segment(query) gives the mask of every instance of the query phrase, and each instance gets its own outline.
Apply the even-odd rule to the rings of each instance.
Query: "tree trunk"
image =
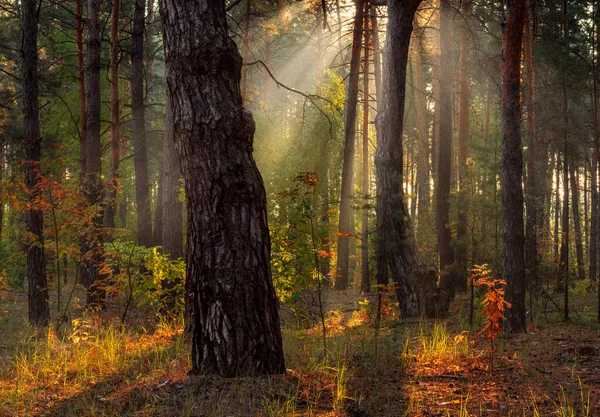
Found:
[[[22,29],[22,92],[23,114],[24,156],[24,170],[28,204],[33,205],[40,196],[40,191],[36,188],[40,178],[41,146],[38,97],[38,51],[37,47],[39,11],[41,5],[38,0],[23,0],[21,5]],[[31,206],[26,212],[26,232],[29,236],[26,243],[29,314],[29,322],[33,325],[44,326],[48,325],[50,318],[46,272],[46,261],[44,253],[43,218],[43,211]]]
[[[418,194],[418,201],[417,236],[419,237],[428,229],[430,194],[429,159],[429,137],[428,132],[429,128],[426,121],[427,107],[424,77],[423,58],[425,53],[422,43],[422,36],[416,38],[415,55],[416,87],[417,126],[418,130],[418,151],[417,172]]]
[[[523,191],[522,187],[523,167],[521,136],[520,72],[522,38],[524,23],[526,15],[526,0],[513,0],[508,9],[508,15],[502,42],[503,49],[502,64],[502,128],[503,136],[502,159],[502,194],[504,211],[503,226],[503,255],[504,277],[506,284],[506,299],[512,306],[506,313],[506,330],[512,332],[524,332],[526,328],[524,258]]]
[[[110,31],[111,52],[110,59],[110,102],[111,124],[111,145],[109,181],[107,188],[107,199],[104,210],[104,225],[109,228],[115,228],[116,202],[116,194],[119,184],[118,173],[120,162],[120,152],[121,148],[120,137],[120,119],[119,86],[119,29],[120,7],[120,0],[112,0],[112,7]]]
[[[101,106],[100,71],[100,31],[99,22],[100,0],[88,0],[87,37],[87,64],[86,77],[87,83],[86,90],[87,94],[86,125],[87,134],[86,153],[86,172],[84,180],[89,205],[96,206],[101,203],[102,195],[101,170],[100,114]],[[93,308],[104,306],[105,291],[104,284],[99,274],[99,267],[102,260],[102,239],[98,232],[102,222],[102,216],[99,212],[92,220],[93,224],[92,233],[86,237],[85,247],[86,259],[82,273],[82,283],[88,289],[87,304]]]
[[[525,19],[524,40],[525,71],[526,73],[526,89],[527,125],[528,147],[527,174],[525,184],[526,223],[525,246],[525,265],[528,284],[531,291],[538,281],[537,277],[538,263],[538,243],[537,233],[539,192],[537,182],[536,162],[538,158],[537,141],[535,130],[534,89],[534,68],[532,48],[533,37],[530,26],[530,17],[527,15]]]
[[[388,264],[396,285],[396,291],[403,317],[417,317],[423,309],[432,306],[418,294],[429,293],[431,280],[426,280],[416,283],[415,274],[424,267],[419,258],[410,219],[404,198],[403,181],[403,153],[402,140],[407,62],[414,15],[421,0],[391,0],[388,4],[388,27],[385,46],[384,74],[380,107],[376,122],[378,142],[375,158],[377,177],[377,262],[385,261],[384,265],[378,264],[377,273],[377,284],[385,283]]]
[[[596,281],[597,277],[597,272],[598,236],[597,232],[598,226],[598,179],[597,175],[598,171],[598,159],[595,151],[592,151],[592,157],[590,170],[591,174],[591,210],[590,233],[589,256],[589,277],[591,281]]]
[[[177,154],[173,129],[173,121],[172,110],[168,96],[167,99],[165,125],[165,134],[163,150],[163,175],[161,180],[163,184],[162,202],[164,219],[162,233],[161,244],[163,253],[168,255],[172,259],[176,259],[183,256],[183,231],[182,204],[179,198],[179,192],[181,172],[179,158]]]
[[[5,139],[3,135],[0,135],[0,180],[4,180],[4,176],[5,174],[4,170],[5,158],[4,159],[5,151]],[[4,188],[0,187],[0,241],[2,241],[3,231],[4,207],[4,194],[3,189]]]
[[[585,268],[583,260],[583,251],[581,227],[579,204],[579,184],[577,180],[575,169],[575,162],[573,158],[570,165],[570,172],[571,194],[572,201],[573,223],[575,235],[575,241],[578,272],[578,276],[580,280],[585,280]]]
[[[335,283],[335,289],[344,290],[348,288],[349,274],[350,235],[352,227],[352,212],[351,203],[353,191],[353,163],[354,159],[358,93],[359,71],[360,63],[362,31],[364,19],[364,0],[355,0],[355,10],[353,38],[348,87],[346,98],[345,109],[344,152],[343,160],[340,209],[338,230],[340,234],[338,238],[338,248],[337,271]]]
[[[470,114],[469,110],[470,94],[470,76],[469,72],[470,62],[470,32],[467,27],[462,29],[460,42],[459,85],[459,113],[458,117],[459,131],[459,149],[458,153],[459,173],[459,198],[460,204],[458,204],[456,259],[459,270],[457,276],[456,287],[457,291],[465,292],[467,288],[467,270],[468,266],[467,245],[467,236],[470,182],[467,170],[467,160],[469,156]],[[467,23],[472,7],[471,0],[463,0],[461,8],[463,16]]]
[[[83,181],[86,171],[86,153],[87,133],[86,106],[85,72],[84,53],[84,40],[83,11],[82,2],[85,0],[74,0],[76,4],[76,44],[78,63],[79,106],[81,131],[80,134],[80,179]]]
[[[137,219],[138,233],[138,244],[148,247],[152,245],[152,227],[149,188],[148,158],[147,149],[145,119],[144,92],[144,34],[145,12],[145,0],[135,0],[132,38],[131,43],[131,55],[132,69],[131,90],[133,125],[133,138]]]
[[[453,139],[452,128],[452,72],[450,20],[451,5],[449,0],[440,0],[440,91],[439,100],[440,104],[439,123],[439,141],[436,191],[436,220],[439,257],[440,283],[444,290],[444,296],[441,302],[448,305],[454,296],[455,289],[454,278],[447,268],[454,263],[454,252],[451,246],[452,236],[450,228],[450,203],[449,199],[451,182],[452,150],[452,143]]]
[[[242,54],[243,62],[246,63],[249,61],[250,51],[249,47],[250,35],[250,22],[251,4],[252,0],[245,0],[245,5],[244,22],[242,40]],[[248,98],[248,76],[249,66],[243,66],[241,76],[241,90],[242,98],[245,102]]]
[[[369,250],[369,185],[370,181],[369,162],[369,114],[370,110],[369,103],[369,73],[370,67],[369,63],[370,57],[369,48],[371,47],[369,25],[369,4],[365,2],[364,6],[366,10],[364,25],[364,49],[363,80],[363,103],[362,138],[362,184],[363,202],[361,226],[362,226],[361,235],[362,239],[361,246],[361,292],[366,293],[370,292]]]
[[[228,34],[224,1],[194,0],[183,3],[176,0],[161,0],[168,91],[173,111],[174,135],[185,181],[188,215],[187,278],[191,290],[192,320],[192,373],[218,374],[227,377],[268,373],[281,373],[285,371],[277,301],[271,279],[270,258],[270,242],[266,213],[266,197],[263,182],[252,157],[254,123],[250,114],[244,109],[240,88],[242,60],[235,44]]]

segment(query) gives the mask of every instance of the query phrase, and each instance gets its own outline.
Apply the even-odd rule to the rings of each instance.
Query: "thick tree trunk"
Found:
[[[503,48],[502,67],[502,128],[503,136],[502,159],[502,194],[504,211],[503,226],[503,254],[504,276],[506,283],[506,299],[512,306],[506,313],[506,330],[512,332],[524,332],[526,328],[524,258],[523,189],[522,190],[523,165],[521,135],[520,73],[522,37],[526,13],[526,0],[514,0],[508,8],[508,14],[502,44]]]
[[[120,7],[120,0],[112,0],[112,6],[110,32],[111,51],[110,60],[110,103],[111,125],[111,145],[109,181],[107,188],[107,199],[104,210],[104,225],[109,228],[115,228],[116,202],[116,193],[119,183],[118,174],[120,162],[120,152],[121,148],[120,137],[120,119],[119,86],[119,29]]]
[[[577,180],[575,169],[575,162],[573,158],[570,165],[570,177],[573,219],[573,224],[575,235],[576,256],[578,269],[578,276],[580,280],[585,280],[585,266],[583,260],[583,250],[580,215],[579,204],[579,184]]]
[[[363,83],[363,103],[362,138],[362,185],[363,203],[361,225],[361,236],[362,240],[361,245],[361,292],[366,293],[370,293],[369,247],[369,185],[370,181],[369,162],[369,117],[370,109],[369,105],[370,101],[369,97],[370,91],[369,87],[370,53],[369,48],[371,47],[369,25],[369,4],[365,3],[365,8],[366,12],[364,26],[364,46]]]
[[[445,290],[441,303],[448,306],[454,296],[455,290],[454,276],[446,269],[455,262],[453,249],[451,245],[452,237],[450,226],[450,194],[452,159],[452,144],[453,140],[452,127],[452,68],[451,49],[450,16],[451,11],[450,0],[440,0],[440,91],[439,100],[440,104],[439,123],[439,140],[436,190],[436,218],[439,259],[439,268],[441,276],[440,285]]]
[[[36,0],[22,0],[21,11],[23,35],[22,40],[22,88],[24,151],[24,169],[28,203],[33,205],[39,197],[39,192],[36,188],[40,178],[41,144],[38,101],[38,73],[37,69],[38,57],[37,47],[38,35],[38,25],[40,2]],[[30,236],[26,245],[29,313],[29,322],[34,325],[45,326],[49,323],[50,318],[46,272],[46,261],[44,253],[43,220],[43,213],[32,206],[26,213],[26,232]]]
[[[459,107],[458,114],[459,135],[458,139],[459,143],[458,157],[459,169],[459,198],[457,222],[456,262],[459,269],[456,284],[456,289],[464,293],[467,288],[467,270],[468,266],[467,245],[467,237],[469,202],[470,198],[468,194],[471,186],[467,170],[467,160],[469,156],[470,114],[469,110],[470,94],[470,41],[471,33],[467,27],[462,29],[460,42],[459,85]],[[461,8],[463,16],[468,21],[472,6],[471,0],[463,0]]]
[[[87,124],[86,163],[86,172],[84,180],[86,187],[87,199],[89,205],[95,206],[101,203],[102,195],[101,168],[100,114],[101,106],[100,73],[100,31],[99,22],[100,0],[88,0],[87,37],[87,58],[86,81],[87,102],[86,117]],[[82,284],[88,289],[87,304],[94,308],[104,305],[105,292],[104,283],[99,274],[99,265],[102,260],[102,239],[98,231],[102,223],[102,216],[99,212],[92,220],[94,224],[93,231],[90,235],[86,236],[85,248],[86,258],[82,272]]]
[[[254,123],[250,114],[244,109],[240,88],[242,60],[235,44],[228,34],[224,1],[194,0],[183,3],[177,0],[161,0],[165,50],[166,74],[173,113],[174,134],[185,182],[188,214],[187,269],[193,314],[192,321],[192,372],[231,376],[267,373],[281,373],[285,371],[277,301],[271,279],[270,259],[270,242],[266,213],[266,197],[263,182],[252,157]]]
[[[384,265],[378,264],[377,273],[377,284],[385,283],[387,266],[389,266],[394,280],[401,311],[403,317],[415,317],[427,309],[435,310],[435,306],[424,298],[430,295],[430,291],[436,292],[434,276],[432,283],[429,274],[421,274],[423,279],[418,283],[416,277],[423,268],[415,243],[411,221],[404,198],[403,181],[403,153],[402,140],[407,62],[414,15],[421,0],[391,0],[388,4],[388,28],[385,46],[384,75],[379,113],[376,121],[378,142],[375,158],[377,177],[377,255],[378,263],[385,259]]]
[[[150,201],[149,186],[148,159],[145,120],[144,89],[144,34],[145,12],[145,0],[135,0],[132,38],[131,43],[131,55],[132,69],[131,90],[133,125],[133,138],[137,219],[138,233],[138,244],[148,247],[152,245],[152,227]]]
[[[353,191],[353,167],[355,148],[355,141],[357,110],[359,74],[362,40],[362,31],[364,20],[364,0],[355,0],[355,11],[352,50],[351,54],[350,71],[345,108],[344,155],[343,160],[340,209],[338,230],[340,234],[338,238],[337,265],[337,271],[335,283],[335,289],[344,290],[348,288],[349,276],[350,234],[352,230],[352,212],[351,203]]]

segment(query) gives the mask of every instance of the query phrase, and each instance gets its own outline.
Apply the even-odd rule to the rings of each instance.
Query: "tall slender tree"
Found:
[[[361,245],[361,292],[366,293],[370,292],[369,248],[369,186],[370,182],[369,161],[369,139],[370,91],[369,87],[370,55],[371,42],[370,41],[371,33],[369,29],[370,21],[369,12],[370,10],[368,2],[365,3],[364,42],[363,81],[363,109],[362,132],[362,184],[363,204],[361,226],[361,236],[362,240]]]
[[[145,15],[145,0],[135,0],[134,7],[133,29],[131,40],[131,59],[132,67],[131,90],[133,125],[133,140],[136,196],[136,208],[138,232],[138,244],[148,247],[152,245],[152,228],[150,198],[146,128],[144,96],[144,37]]]
[[[166,74],[173,115],[174,134],[185,183],[188,219],[186,285],[190,290],[190,302],[192,310],[192,372],[216,374],[227,376],[270,373],[281,373],[285,371],[277,300],[271,279],[270,256],[270,242],[266,213],[266,197],[263,182],[252,156],[252,146],[255,127],[251,114],[244,109],[240,86],[242,60],[236,45],[228,33],[224,1],[192,0],[183,3],[177,0],[160,0],[164,32]]]
[[[526,15],[526,0],[514,0],[507,5],[507,17],[502,40],[502,132],[503,136],[502,147],[502,196],[504,213],[503,222],[503,255],[504,277],[507,283],[506,299],[511,305],[506,314],[506,330],[513,332],[524,332],[526,328],[525,300],[524,253],[523,192],[522,183],[523,165],[521,131],[521,110],[520,93],[522,36]]]
[[[340,210],[338,230],[340,234],[338,238],[338,250],[337,271],[335,283],[335,289],[344,290],[348,288],[349,274],[350,237],[352,230],[352,210],[351,203],[353,191],[353,173],[355,146],[357,111],[360,60],[364,19],[364,0],[355,0],[355,10],[350,68],[350,74],[348,78],[348,86],[345,105],[344,152],[343,160]]]
[[[25,184],[27,191],[28,204],[32,206],[26,213],[26,229],[29,237],[26,244],[27,258],[27,270],[29,313],[29,320],[31,324],[43,326],[48,324],[50,318],[46,269],[46,260],[44,252],[43,219],[42,211],[33,206],[40,193],[37,188],[40,178],[41,146],[38,95],[38,27],[41,2],[37,0],[23,0],[21,14],[22,24],[22,43],[21,56],[23,119]]]

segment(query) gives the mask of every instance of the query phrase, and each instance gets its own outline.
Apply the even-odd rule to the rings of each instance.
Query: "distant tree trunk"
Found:
[[[528,14],[525,19],[524,40],[524,52],[525,62],[526,84],[527,134],[529,142],[528,147],[527,174],[525,184],[526,223],[525,246],[525,264],[527,279],[530,291],[537,285],[538,255],[538,241],[537,234],[539,193],[537,181],[536,163],[538,158],[538,149],[535,128],[534,89],[534,66],[532,48],[533,37],[530,25],[530,18]]]
[[[422,43],[422,36],[415,38],[416,46],[415,60],[416,82],[416,97],[417,117],[418,139],[417,181],[418,185],[418,216],[417,221],[418,231],[417,236],[419,236],[428,228],[430,195],[429,158],[429,137],[428,132],[429,128],[426,119],[427,109],[423,62],[423,55],[425,54]]]
[[[456,287],[457,291],[465,292],[467,288],[467,270],[468,266],[467,245],[467,237],[469,202],[469,193],[470,183],[467,165],[467,160],[469,156],[470,114],[469,110],[470,94],[470,41],[471,33],[468,28],[464,27],[461,34],[460,44],[459,83],[459,109],[458,114],[459,135],[458,139],[459,143],[458,157],[459,167],[458,173],[459,179],[459,201],[458,205],[456,259],[459,270],[457,276]],[[471,0],[463,0],[461,8],[463,16],[467,23],[471,13],[472,5]]]
[[[138,233],[138,244],[148,247],[152,245],[152,227],[149,188],[148,158],[147,149],[145,118],[144,93],[144,34],[145,12],[145,0],[135,0],[134,9],[133,29],[131,41],[131,56],[132,68],[131,91],[133,123],[133,138],[137,219]]]
[[[570,172],[571,194],[572,201],[573,223],[575,235],[576,257],[577,257],[578,275],[580,280],[585,280],[585,268],[583,260],[583,249],[581,227],[579,204],[579,184],[577,180],[575,169],[575,160],[572,158],[570,166]]]
[[[556,151],[554,161],[555,159],[555,182],[556,186],[555,191],[554,224],[553,238],[554,246],[553,250],[554,258],[554,263],[557,271],[559,270],[560,258],[560,252],[559,254],[560,244],[559,230],[560,224],[560,179],[561,163],[558,151],[557,153]]]
[[[526,16],[526,0],[514,0],[508,7],[508,14],[502,44],[503,48],[502,65],[502,130],[503,134],[502,165],[503,170],[502,181],[502,192],[504,212],[503,227],[503,254],[504,278],[507,284],[506,291],[506,299],[512,306],[506,313],[506,330],[510,332],[524,332],[526,328],[524,258],[523,191],[522,187],[523,169],[521,134],[520,73],[522,37],[524,24]]]
[[[22,87],[25,185],[27,190],[27,199],[29,204],[34,204],[40,193],[36,188],[40,178],[41,142],[39,120],[38,89],[38,51],[37,47],[38,33],[39,9],[41,5],[38,0],[23,0],[21,5],[22,31]],[[29,313],[29,321],[32,325],[43,326],[48,325],[50,318],[46,272],[46,261],[44,253],[43,218],[43,212],[33,207],[26,211],[26,232],[30,236],[26,245]]]
[[[244,108],[240,88],[242,60],[235,44],[228,33],[224,1],[194,0],[183,3],[177,0],[160,0],[164,32],[166,75],[173,114],[174,134],[185,182],[188,214],[187,278],[192,298],[192,372],[233,376],[285,372],[277,300],[271,279],[270,258],[270,242],[266,211],[266,197],[263,182],[252,157],[252,145],[255,126],[251,116]]]
[[[120,0],[112,0],[112,7],[110,31],[111,52],[110,59],[110,95],[111,129],[111,151],[110,162],[109,183],[107,189],[107,199],[104,210],[104,225],[109,228],[115,228],[116,200],[116,193],[119,181],[118,176],[121,146],[120,139],[120,119],[119,86],[119,29],[120,7]]]
[[[355,10],[353,38],[348,87],[346,98],[345,109],[344,154],[343,160],[340,209],[338,230],[340,234],[338,238],[338,250],[337,271],[335,283],[335,289],[344,290],[348,288],[349,274],[350,235],[352,227],[352,212],[351,203],[353,191],[353,167],[355,148],[355,141],[357,110],[359,73],[362,40],[362,31],[364,19],[364,0],[355,0]]]
[[[448,305],[454,296],[455,290],[454,276],[446,269],[455,262],[453,249],[451,246],[452,236],[450,228],[450,203],[449,199],[451,182],[452,152],[452,144],[453,140],[452,127],[452,70],[451,47],[450,18],[451,7],[450,0],[440,0],[440,85],[439,142],[436,192],[436,218],[439,259],[439,268],[441,276],[440,284],[444,291],[442,303]]]
[[[590,233],[589,256],[589,277],[591,281],[596,281],[597,277],[598,233],[598,179],[597,175],[598,171],[598,159],[595,150],[592,153],[591,165],[590,169],[591,177],[591,210]]]
[[[84,37],[83,14],[82,0],[74,0],[76,4],[76,44],[78,63],[79,106],[81,131],[80,134],[80,179],[83,181],[86,171],[86,154],[87,132],[86,107],[85,74],[84,51]]]
[[[406,72],[414,15],[421,0],[390,0],[388,4],[388,28],[386,36],[383,85],[379,113],[376,121],[378,144],[375,157],[377,176],[377,261],[385,260],[384,265],[378,264],[377,273],[377,284],[385,283],[388,265],[396,285],[396,291],[403,317],[415,317],[432,306],[421,294],[430,295],[430,291],[437,291],[434,277],[432,282],[425,273],[419,280],[414,276],[423,270],[423,264],[418,255],[410,218],[404,199],[403,180],[403,155],[402,140],[405,90],[406,86]]]
[[[146,99],[147,103],[152,103],[154,84],[154,55],[153,32],[153,26],[155,17],[154,0],[147,0],[147,8],[145,30],[145,40],[144,44],[145,58]]]
[[[379,98],[381,93],[381,85],[382,81],[381,70],[381,52],[379,40],[379,27],[377,13],[377,9],[371,6],[370,11],[371,29],[373,34],[372,39],[373,61],[374,71],[373,69],[375,84],[375,94],[377,105],[379,102]]]
[[[182,204],[179,198],[179,192],[181,172],[179,158],[177,154],[173,129],[173,121],[172,110],[168,96],[167,98],[165,128],[165,134],[163,150],[163,175],[162,179],[163,187],[162,201],[164,220],[163,224],[161,244],[163,253],[168,255],[172,259],[176,259],[183,256],[183,233]]]
[[[93,206],[100,205],[102,197],[101,165],[100,116],[101,100],[100,77],[100,31],[99,22],[100,0],[88,0],[87,34],[87,60],[86,81],[87,102],[86,117],[87,124],[86,167],[85,181],[88,204]],[[102,238],[97,232],[102,224],[102,216],[99,212],[92,220],[94,225],[92,234],[87,236],[84,249],[87,254],[82,273],[82,283],[87,289],[87,304],[93,308],[103,307],[105,295],[104,283],[99,274],[99,265],[102,260]]]
[[[363,121],[362,128],[362,187],[363,199],[362,218],[361,223],[362,227],[361,234],[362,241],[361,246],[361,292],[366,293],[370,292],[369,250],[369,185],[370,181],[369,162],[369,114],[370,110],[369,89],[369,73],[370,67],[369,63],[370,57],[369,48],[371,48],[369,25],[369,4],[365,3],[366,12],[364,26],[364,49],[363,80]]]
[[[440,136],[440,76],[440,57],[438,55],[432,57],[432,91],[434,99],[433,135],[432,142],[432,175],[434,182],[434,187],[435,199],[437,199],[439,160]],[[436,217],[437,215],[437,203],[436,205]]]

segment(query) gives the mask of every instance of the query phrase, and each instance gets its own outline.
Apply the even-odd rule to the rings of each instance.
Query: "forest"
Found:
[[[593,0],[0,0],[0,417],[45,416],[125,416],[202,417],[215,416],[600,417],[600,2]]]

